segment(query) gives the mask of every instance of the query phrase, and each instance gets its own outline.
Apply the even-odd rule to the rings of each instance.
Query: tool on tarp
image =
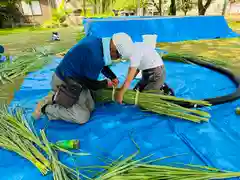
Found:
[[[80,141],[75,139],[71,139],[73,140],[64,140],[58,141],[54,144],[57,146],[64,149],[69,150],[76,150],[80,148]]]
[[[239,115],[240,115],[240,107],[237,107],[235,110],[236,114]]]

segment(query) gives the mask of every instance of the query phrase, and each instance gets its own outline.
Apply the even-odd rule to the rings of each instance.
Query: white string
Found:
[[[112,101],[115,101],[115,89],[116,89],[113,85],[112,96]]]
[[[138,90],[136,92],[135,101],[135,105],[139,104],[138,103],[139,95],[140,94]]]

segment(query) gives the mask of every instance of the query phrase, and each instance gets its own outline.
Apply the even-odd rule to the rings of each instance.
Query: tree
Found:
[[[88,1],[92,6],[94,9],[94,14],[97,13],[104,13],[110,10],[112,6],[112,4],[113,4],[117,1],[115,0],[88,0]]]
[[[201,15],[205,15],[206,11],[210,5],[213,1],[214,0],[206,0],[206,2],[204,6],[203,4],[203,0],[198,0],[198,14]]]
[[[171,3],[169,9],[169,15],[175,16],[176,14],[177,9],[176,6],[176,0],[171,0]]]
[[[85,17],[86,15],[86,0],[82,0],[83,4],[83,13]]]
[[[225,15],[228,2],[228,0],[224,0],[224,1],[222,12],[223,17]]]
[[[185,16],[187,15],[187,12],[193,9],[193,4],[192,0],[181,0],[180,5],[180,9],[183,11]]]
[[[13,27],[15,22],[20,22],[23,16],[22,12],[20,12],[18,7],[17,6],[18,0],[1,0],[0,5],[0,29],[3,26],[4,22],[8,21],[12,23],[12,27]]]
[[[160,16],[162,16],[162,0],[159,0],[159,1],[158,5],[155,1],[156,0],[151,0],[151,1],[158,11]]]

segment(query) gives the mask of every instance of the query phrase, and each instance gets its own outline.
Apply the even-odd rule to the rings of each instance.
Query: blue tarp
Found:
[[[226,21],[223,16],[190,16],[186,17],[143,17],[135,18],[137,17],[114,18],[100,18],[84,19],[83,23],[86,35],[91,35],[99,37],[111,37],[114,33],[121,32],[125,32],[129,34],[135,42],[142,41],[142,35],[147,34],[158,34],[157,42],[175,42],[189,40],[207,39],[224,38],[228,38],[239,37],[239,35],[230,29]]]
[[[213,115],[209,123],[196,124],[191,122],[140,111],[136,106],[119,105],[114,103],[103,105],[98,105],[90,120],[87,124],[81,126],[54,120],[49,123],[45,117],[36,122],[37,128],[44,128],[48,122],[47,134],[50,141],[54,142],[58,140],[69,139],[80,139],[81,143],[81,151],[92,153],[92,156],[83,157],[79,157],[76,162],[78,166],[91,165],[100,165],[103,163],[97,157],[108,157],[115,159],[122,155],[128,156],[137,150],[129,138],[130,131],[141,150],[141,156],[145,156],[154,153],[154,158],[179,154],[186,154],[162,161],[163,164],[172,163],[189,163],[201,165],[207,165],[226,170],[240,171],[240,156],[239,152],[240,144],[240,116],[235,115],[235,108],[240,105],[240,101],[216,106],[205,109]],[[194,99],[198,99],[222,95],[233,92],[235,88],[234,84],[227,78],[220,74],[204,68],[194,65],[170,62],[165,62],[167,71],[167,83],[174,89],[177,96]],[[42,69],[27,76],[24,81],[19,91],[15,93],[11,106],[21,106],[25,108],[30,116],[36,106],[36,103],[47,94],[50,89],[50,83],[52,74],[55,68],[61,59],[55,59],[53,63]],[[0,167],[1,179],[8,180],[42,180],[51,179],[52,176],[42,177],[36,168],[30,163],[13,153],[4,150],[0,150],[1,167]],[[117,75],[122,83],[127,72],[128,63],[124,62],[112,67],[112,69]],[[72,159],[66,156],[61,156],[61,160],[65,163],[69,164],[73,164]],[[135,80],[131,87],[137,82]]]

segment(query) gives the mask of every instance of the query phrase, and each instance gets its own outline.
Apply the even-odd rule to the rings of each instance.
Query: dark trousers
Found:
[[[137,84],[134,89],[137,90],[139,90],[141,92],[145,90],[159,90],[159,93],[169,95],[174,95],[173,90],[168,87],[169,86],[165,83],[166,75],[166,71],[164,66],[160,66],[158,67],[149,69],[142,71],[142,78]]]

